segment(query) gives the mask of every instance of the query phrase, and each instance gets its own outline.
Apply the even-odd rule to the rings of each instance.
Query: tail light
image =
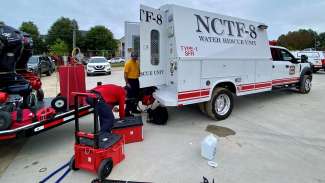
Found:
[[[0,103],[4,103],[8,100],[9,96],[8,94],[4,92],[0,92]]]
[[[325,66],[325,59],[321,59],[322,65]]]

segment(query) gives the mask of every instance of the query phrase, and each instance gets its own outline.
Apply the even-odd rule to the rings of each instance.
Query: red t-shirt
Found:
[[[124,111],[125,99],[126,95],[125,91],[123,87],[111,84],[106,84],[108,85],[101,85],[94,88],[92,90],[99,92],[105,101],[107,103],[113,106],[117,104],[118,102],[119,106],[119,115],[122,120],[125,116],[125,109]]]

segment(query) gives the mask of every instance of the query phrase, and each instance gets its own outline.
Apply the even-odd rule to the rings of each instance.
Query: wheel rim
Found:
[[[62,100],[59,100],[55,101],[55,106],[59,108],[60,108],[64,106],[64,101]]]
[[[230,100],[229,96],[225,94],[220,94],[217,98],[215,104],[215,110],[218,115],[224,115],[229,111],[231,103]]]
[[[310,79],[306,79],[305,82],[305,90],[308,91],[311,89],[311,84],[312,86],[311,81]]]

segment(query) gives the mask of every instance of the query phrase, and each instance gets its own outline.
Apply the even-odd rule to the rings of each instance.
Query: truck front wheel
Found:
[[[233,95],[228,89],[224,88],[216,88],[213,92],[210,101],[206,102],[206,106],[205,108],[208,115],[210,117],[213,119],[217,120],[221,120],[225,119],[231,114],[233,107]]]
[[[299,89],[300,93],[305,94],[309,93],[311,89],[312,83],[312,77],[309,75],[304,75],[300,82],[300,86]]]

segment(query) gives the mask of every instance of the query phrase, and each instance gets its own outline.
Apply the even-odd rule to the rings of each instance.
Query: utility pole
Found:
[[[76,48],[76,25],[74,21],[73,24],[73,49]]]

